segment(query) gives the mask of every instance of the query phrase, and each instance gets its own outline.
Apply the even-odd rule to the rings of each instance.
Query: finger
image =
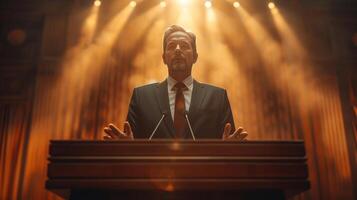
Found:
[[[124,122],[124,131],[125,135],[128,135],[130,130],[129,131],[130,127],[130,126],[128,122],[126,122],[128,121]]]
[[[228,138],[231,131],[231,124],[230,123],[226,123],[225,127],[224,128],[223,137],[224,139]]]
[[[105,127],[104,130],[104,132],[108,134],[112,139],[118,138],[118,134],[117,136],[114,132],[113,134],[113,130],[107,127]]]
[[[243,130],[242,126],[241,128],[240,126],[234,133],[229,136],[231,138],[235,138],[239,137],[239,136]]]
[[[104,135],[103,138],[105,140],[111,140],[113,138],[107,135]]]
[[[118,128],[113,124],[112,125],[110,122],[109,127],[112,131],[112,132],[118,136],[119,137],[125,134]]]
[[[242,133],[244,129],[241,127],[240,127],[236,130],[239,134]]]
[[[237,138],[238,140],[242,140],[248,136],[248,133],[247,132],[243,132],[240,134],[239,135]]]
[[[235,132],[230,135],[229,136],[230,139],[234,139],[238,137],[239,135],[239,133],[237,129]]]
[[[127,137],[131,139],[133,138],[133,133],[129,122],[127,120],[124,124],[124,131]]]

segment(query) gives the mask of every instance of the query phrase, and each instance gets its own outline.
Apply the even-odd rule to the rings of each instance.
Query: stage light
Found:
[[[183,6],[187,6],[189,1],[190,0],[179,0],[179,3]]]
[[[206,8],[211,8],[212,6],[212,2],[207,0],[206,2],[205,0],[205,4],[204,4]]]
[[[237,8],[240,7],[240,3],[236,1],[236,2],[233,3],[233,7]]]
[[[161,1],[160,3],[160,7],[165,8],[166,6],[166,2],[165,1]]]
[[[276,7],[274,3],[275,2],[270,2],[269,1],[268,6],[270,9],[274,9]]]
[[[131,1],[130,4],[130,6],[134,8],[137,4],[136,1]]]
[[[94,6],[100,7],[99,6],[101,5],[101,1],[99,0],[95,0],[94,2]]]

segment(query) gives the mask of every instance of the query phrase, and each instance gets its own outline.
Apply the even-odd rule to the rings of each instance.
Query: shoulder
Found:
[[[134,88],[134,91],[139,92],[149,91],[153,90],[158,87],[160,83],[151,83],[149,84],[141,85]]]
[[[212,91],[214,92],[225,93],[226,91],[225,89],[220,87],[205,83],[199,82],[195,80],[195,84],[199,87],[201,87],[205,89],[206,90]]]

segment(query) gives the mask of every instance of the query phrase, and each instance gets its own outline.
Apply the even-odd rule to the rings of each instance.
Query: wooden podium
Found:
[[[46,183],[46,188],[64,198],[75,199],[272,199],[277,200],[298,194],[309,189],[308,172],[303,141],[250,141],[244,142],[213,140],[185,141],[159,140],[108,141],[59,140],[50,142],[50,152],[48,168],[48,179]]]

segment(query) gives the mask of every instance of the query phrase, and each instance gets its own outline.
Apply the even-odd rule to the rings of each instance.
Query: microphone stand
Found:
[[[185,114],[185,117],[187,121],[191,135],[194,141],[196,140],[191,126],[188,116],[187,111]]]
[[[163,112],[163,114],[161,118],[153,131],[149,138],[150,141],[156,132],[159,126],[166,115],[166,112]]]

